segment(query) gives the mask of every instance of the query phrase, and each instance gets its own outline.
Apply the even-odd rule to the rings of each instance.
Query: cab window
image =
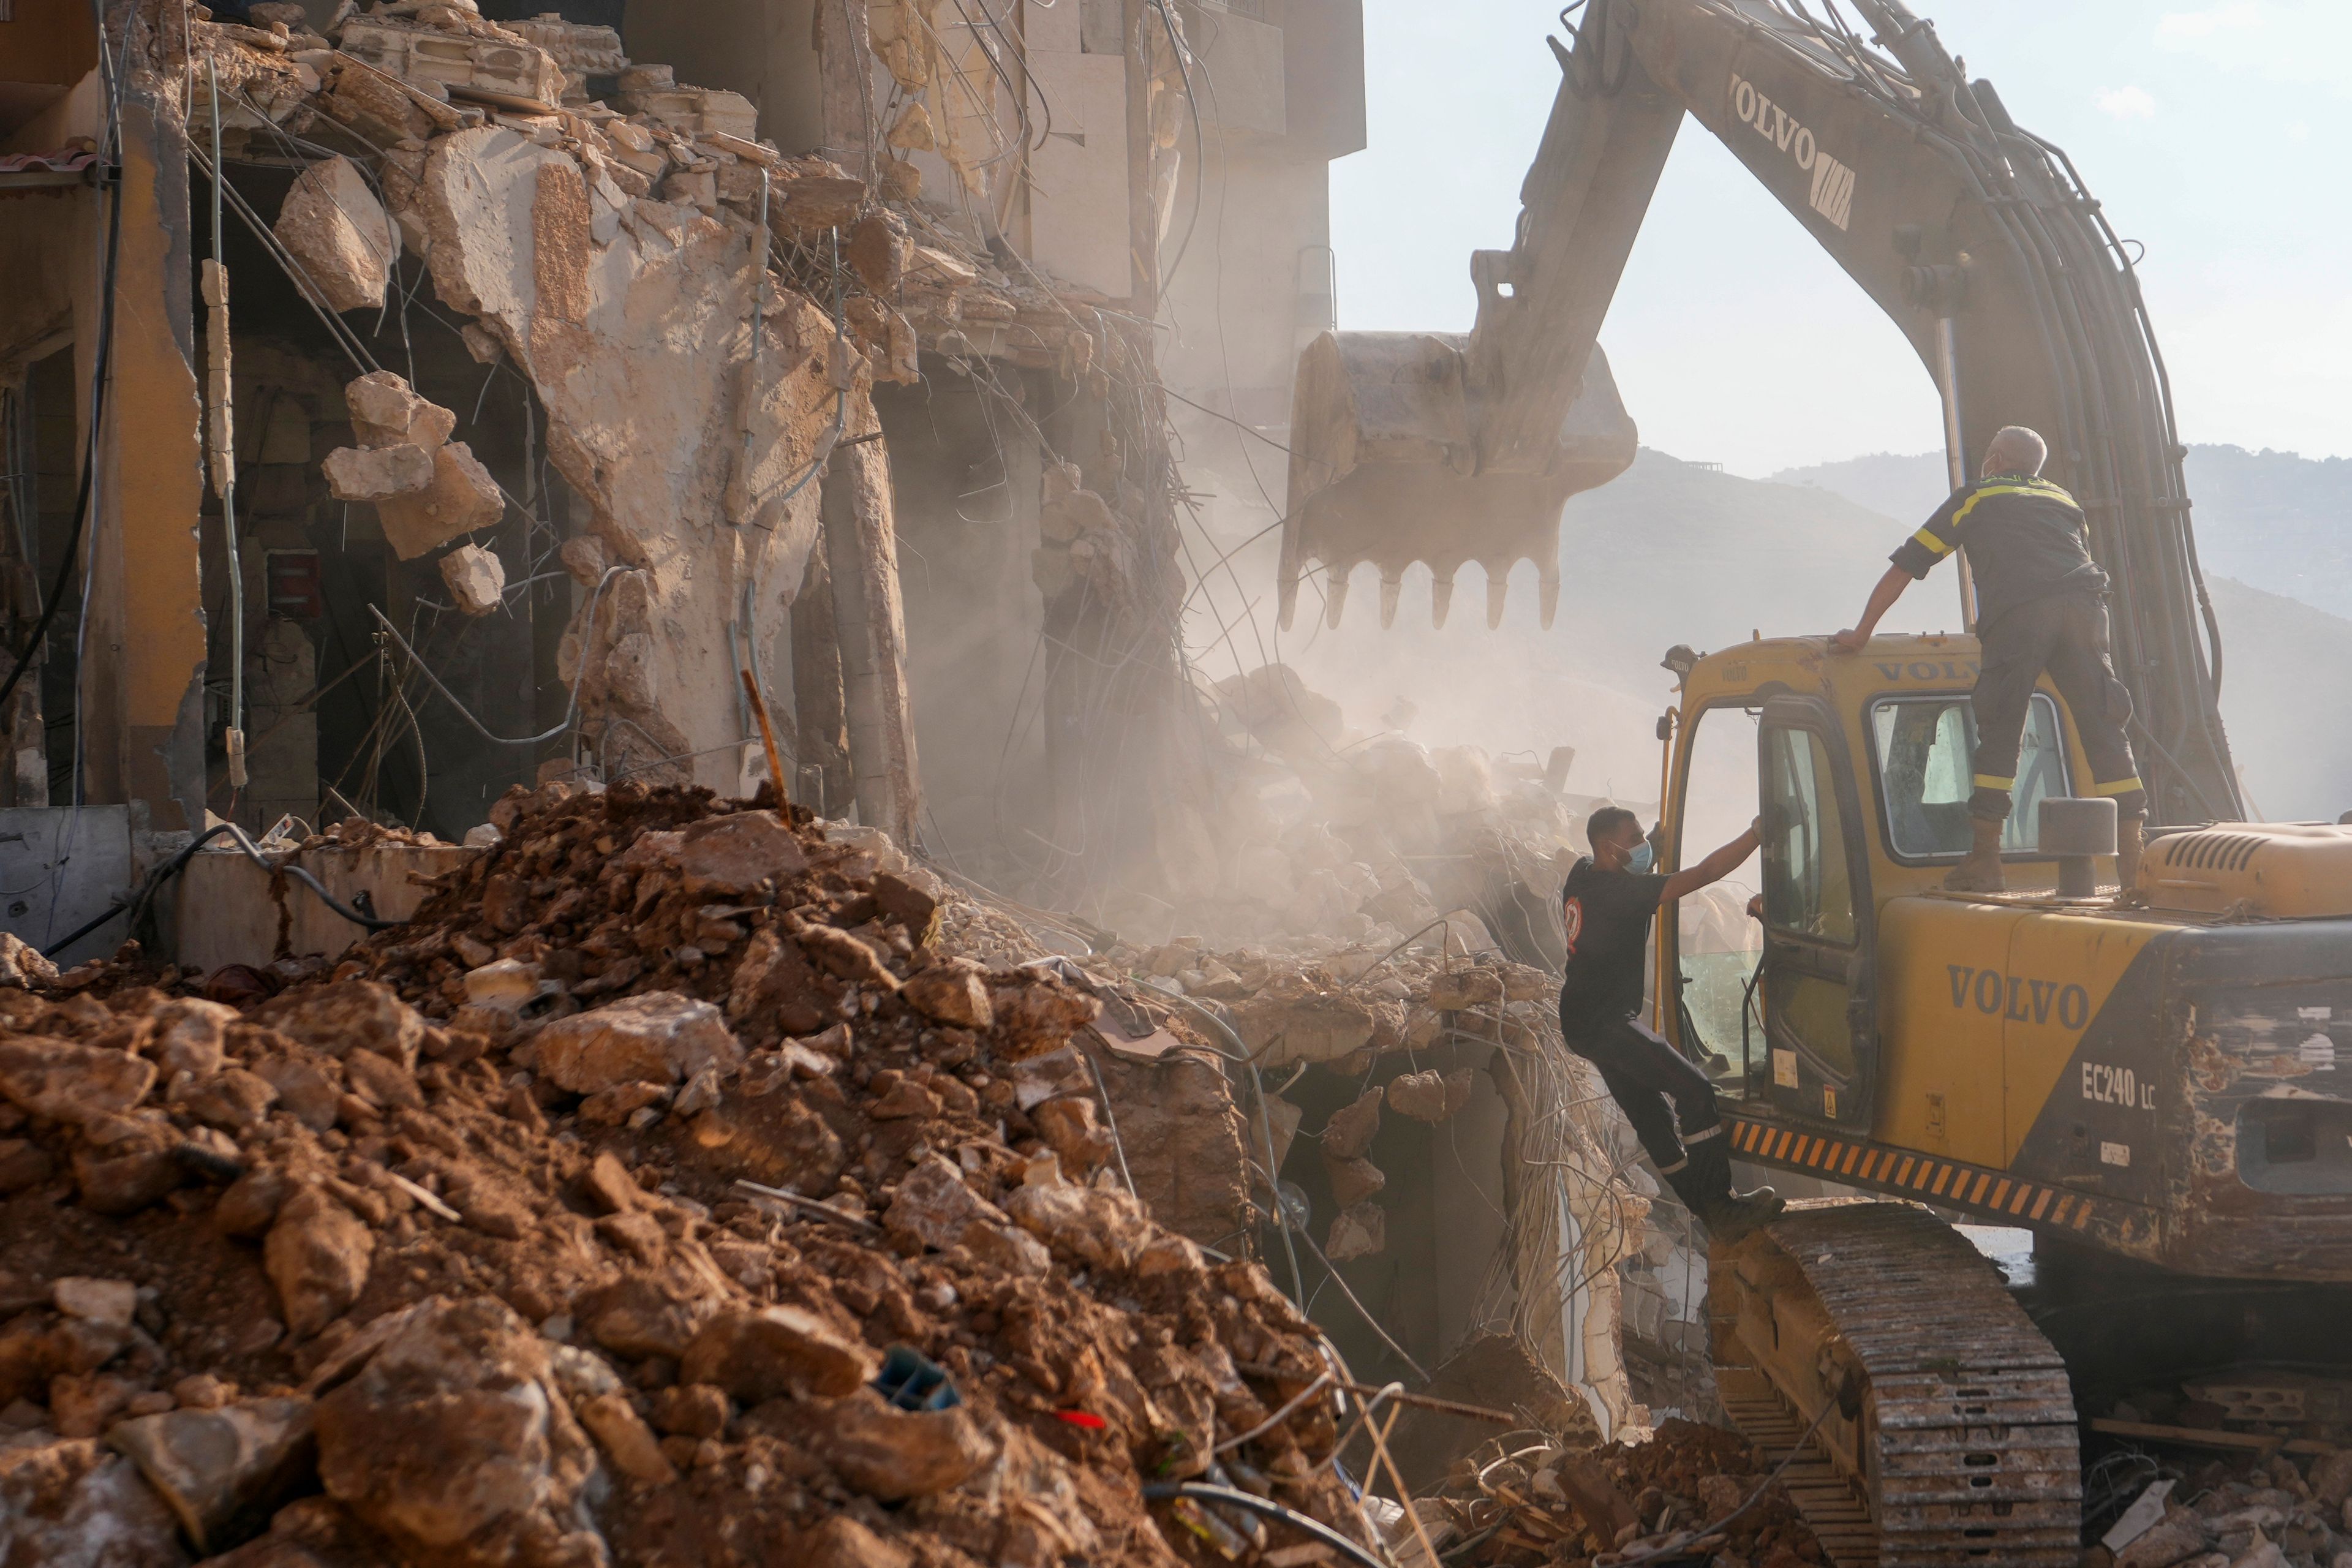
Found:
[[[1737,1053],[1741,1038],[1740,1015],[1762,945],[1761,931],[1747,913],[1748,902],[1759,890],[1752,863],[1722,881],[1681,898],[1677,902],[1678,957],[1683,977],[1683,1004],[1700,1046],[1728,1057]],[[1742,833],[1755,818],[1758,804],[1758,710],[1733,705],[1706,708],[1695,719],[1684,785],[1676,866],[1685,868]]]
[[[1913,858],[1956,857],[1968,851],[1971,840],[1967,805],[1972,789],[1976,734],[1971,701],[1966,697],[1882,698],[1870,710],[1888,840],[1895,855]],[[2002,845],[2005,851],[2031,851],[2037,846],[2039,805],[2043,799],[2068,794],[2068,785],[2056,706],[2048,694],[2036,692],[2030,704]]]
[[[1855,936],[1855,918],[1845,828],[1838,804],[1832,762],[1822,738],[1805,729],[1768,729],[1763,752],[1765,921],[1776,931],[1839,944],[1852,944]]]

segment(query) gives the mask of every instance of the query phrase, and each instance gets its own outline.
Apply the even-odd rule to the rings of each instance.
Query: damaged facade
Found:
[[[275,1532],[327,1563],[468,1541],[482,1561],[646,1561],[599,1488],[667,1488],[714,1458],[804,1373],[704,1396],[693,1348],[731,1312],[778,1310],[780,1269],[744,1262],[813,1199],[1002,1277],[1090,1265],[1107,1279],[1175,1277],[1244,1293],[1231,1343],[1168,1375],[1202,1444],[1272,1421],[1281,1451],[1321,1463],[1340,1434],[1282,1428],[1319,1334],[1355,1371],[1589,1439],[1642,1435],[1655,1406],[1710,1411],[1687,1230],[1553,1020],[1558,856],[1594,802],[1565,793],[1566,752],[1536,766],[1360,733],[1278,661],[1213,679],[1187,648],[1187,609],[1213,561],[1202,499],[1243,494],[1283,435],[1298,348],[1334,323],[1325,167],[1362,142],[1360,17],[1344,0],[945,7],[910,0],[478,9],[466,0],[219,10],[149,0],[88,17],[21,15],[0,166],[0,395],[5,398],[6,817],[30,894],[8,909],[22,977],[88,1002],[70,1025],[29,1006],[11,1028],[63,1037],[163,1008],[227,1044],[101,1110],[13,1096],[0,1157],[7,1192],[119,1214],[260,1203],[163,1180],[165,1129],[281,1184],[231,1239],[259,1245],[284,1342],[236,1346],[246,1398],[56,1346],[87,1320],[65,1289],[26,1302],[10,1396],[75,1445],[51,1480],[94,1508],[140,1484],[88,1441],[121,1423],[234,1408],[261,1447],[315,1445],[327,1494]],[[546,1396],[537,1511],[423,1521],[333,1426],[409,1357],[450,1366],[462,1339]],[[585,1183],[597,1241],[664,1281],[650,1306],[584,1264],[480,1310],[366,1296],[369,1267],[449,1213],[493,1237]],[[805,913],[690,865],[696,789],[782,809],[815,860],[845,868]],[[793,1352],[866,1377],[865,1349],[824,1340],[874,1310],[903,1338],[1001,1331],[991,1287],[941,1275],[917,1328],[890,1285],[837,1287]],[[362,978],[404,997],[392,1047],[315,1057],[205,1007],[300,1009]],[[436,1168],[422,1104],[449,1097],[456,1123],[613,1142],[624,1172]],[[1033,1415],[1124,1400],[1112,1338],[1083,1354],[994,1352]],[[1360,1442],[1346,1462],[1386,1496],[1432,1483],[1491,1426],[1424,1413],[1398,1429],[1388,1480]],[[254,1534],[267,1474],[191,1503],[124,1442],[194,1556]],[[1076,1485],[987,1417],[949,1435],[934,1493],[1021,1465],[1046,1496]],[[674,1203],[658,1140],[783,1198]],[[1130,1497],[1064,1540],[1017,1510],[985,1520],[1041,1563],[1139,1519]],[[814,963],[829,976],[768,1039],[743,1023],[763,981]],[[628,1028],[675,1039],[717,1004],[743,1038],[650,1069]],[[970,1051],[1029,987],[1071,1016]],[[1360,1536],[1378,1528],[1321,1479],[1291,1500]],[[547,1324],[652,1373],[625,1391]],[[801,1164],[805,1148],[881,1131],[881,1152]],[[904,873],[929,887],[913,919],[871,879]],[[1230,1367],[1282,1361],[1285,1382],[1249,1394]],[[712,1098],[775,1094],[735,1131]],[[345,956],[356,925],[425,912]],[[226,1378],[226,1359],[185,1352],[173,1369]],[[814,1111],[841,1070],[856,1111]]]

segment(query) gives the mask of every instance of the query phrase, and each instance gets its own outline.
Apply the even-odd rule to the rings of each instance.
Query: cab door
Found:
[[[1762,1098],[1790,1113],[1859,1130],[1870,1126],[1878,1066],[1872,905],[1861,806],[1850,751],[1834,710],[1817,698],[1780,696],[1766,702],[1759,731],[1762,830],[1764,954],[1761,986],[1767,1059],[1760,1063]]]

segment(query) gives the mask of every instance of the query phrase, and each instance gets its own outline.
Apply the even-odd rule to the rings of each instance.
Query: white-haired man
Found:
[[[1979,479],[1956,490],[1895,553],[1855,628],[1837,633],[1834,645],[1846,652],[1861,651],[1875,626],[1912,581],[1919,580],[1957,547],[1963,550],[1977,588],[1980,666],[1972,700],[1978,732],[1970,806],[1973,847],[1945,881],[1957,890],[1999,890],[2005,886],[2000,850],[2025,721],[2035,683],[2046,669],[2070,708],[2093,770],[2092,794],[2117,801],[2118,859],[2123,889],[2127,895],[2137,874],[2147,803],[2126,729],[2133,704],[2112,663],[2105,597],[2110,579],[2090,554],[2084,512],[2068,491],[2040,475],[2048,449],[2037,432],[2012,425],[1998,431],[1988,447]]]

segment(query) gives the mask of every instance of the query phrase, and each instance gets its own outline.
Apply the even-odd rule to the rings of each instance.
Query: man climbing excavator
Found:
[[[1635,439],[1593,340],[1685,116],[1715,133],[1911,340],[1941,392],[1953,489],[2005,425],[2047,437],[2046,482],[2074,504],[2108,591],[2120,700],[2097,710],[2074,679],[2023,681],[2020,760],[2004,774],[1981,670],[1975,586],[1961,563],[1962,636],[1762,638],[1706,655],[1675,648],[1660,871],[1688,853],[1694,750],[1727,733],[1755,750],[1763,856],[1762,952],[1746,1004],[1700,1025],[1682,1005],[1678,921],[1659,920],[1649,1026],[1694,1060],[1734,1063],[1713,1085],[1734,1157],[1878,1197],[1791,1208],[1711,1258],[1709,1320],[1721,1397],[1769,1455],[1804,1449],[1786,1476],[1837,1563],[2072,1565],[2083,1524],[2078,1421],[2157,1368],[2344,1362],[2352,1308],[2352,1091],[2336,1076],[2352,1047],[2352,829],[2247,823],[2220,718],[2221,644],[2199,573],[2168,385],[2130,260],[2061,150],[2024,131],[1900,0],[1585,0],[1563,12],[1562,82],[1530,171],[1512,247],[1472,256],[1477,321],[1468,335],[1325,333],[1302,354],[1295,395],[1280,586],[1286,623],[1309,563],[1320,563],[1335,622],[1354,566],[1377,564],[1387,623],[1407,564],[1428,563],[1441,623],[1462,562],[1483,563],[1494,623],[1515,561],[1538,561],[1547,626],[1557,600],[1560,505],[1629,465]],[[2032,1230],[2037,1281],[2014,1294],[1948,1218]],[[2115,876],[2124,778],[2144,780],[2148,842],[2121,900]],[[1999,831],[1971,826],[1976,772],[2009,779]],[[1947,889],[1982,837],[2004,889]],[[2124,775],[2100,725],[2124,722],[2137,772]]]

